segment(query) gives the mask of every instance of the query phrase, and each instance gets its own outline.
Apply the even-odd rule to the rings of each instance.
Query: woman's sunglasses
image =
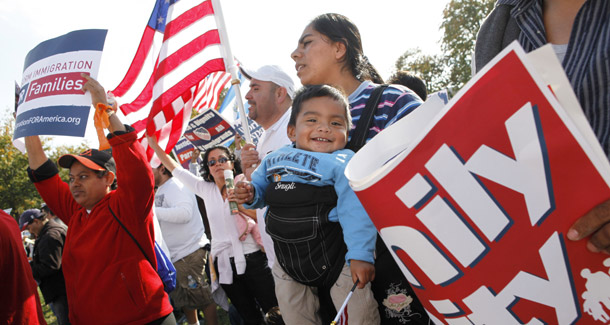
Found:
[[[220,163],[225,163],[230,160],[229,159],[225,157],[221,157],[217,159],[219,160],[215,160],[213,159],[208,161],[207,164],[209,167],[213,167],[217,162]]]

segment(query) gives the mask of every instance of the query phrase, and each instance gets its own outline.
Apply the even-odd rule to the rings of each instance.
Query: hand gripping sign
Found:
[[[378,135],[356,154],[346,169],[346,175],[401,269],[436,324],[561,324],[607,322],[610,318],[610,260],[607,255],[591,253],[585,248],[586,241],[572,242],[566,239],[567,230],[574,221],[598,204],[610,198],[610,165],[586,122],[572,106],[576,101],[565,80],[543,80],[520,47],[514,43],[479,74],[445,107],[429,102]],[[557,95],[563,104],[571,104],[568,112],[562,107],[547,85],[568,94]],[[562,70],[552,53],[545,60],[555,63],[555,70]]]

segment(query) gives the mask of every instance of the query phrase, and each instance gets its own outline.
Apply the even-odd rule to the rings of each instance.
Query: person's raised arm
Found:
[[[171,172],[174,172],[172,171],[180,165],[166,153],[165,152],[159,145],[157,141],[156,136],[147,136],[148,144],[154,151],[157,156],[163,165]]]
[[[82,77],[88,81],[83,85],[83,92],[89,91],[91,95],[92,105],[97,109],[98,104],[102,104],[108,107],[108,103],[105,90],[98,81],[92,78],[86,74],[81,74]],[[110,124],[108,130],[112,133],[117,131],[121,131],[125,132],[126,128],[115,113],[116,107],[112,108],[114,109],[109,109],[105,112],[109,115],[109,120]]]
[[[196,148],[195,148],[192,153],[192,154],[189,165],[189,172],[190,172],[194,175],[199,176],[200,174],[200,167],[198,162],[197,161],[200,155],[200,151]]]
[[[192,153],[190,163],[192,164],[196,164],[201,152],[196,148],[195,148]]]
[[[25,139],[26,153],[27,151],[29,165],[30,169],[34,170],[38,169],[41,165],[45,163],[48,159],[43,149],[41,140],[40,140],[39,136],[26,136]]]

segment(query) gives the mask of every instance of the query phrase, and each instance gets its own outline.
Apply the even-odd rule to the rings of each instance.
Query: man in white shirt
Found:
[[[197,314],[198,308],[203,310],[207,324],[217,324],[216,305],[213,300],[211,290],[205,279],[205,264],[207,260],[207,251],[202,248],[210,242],[205,234],[202,219],[197,206],[195,195],[186,188],[177,180],[173,178],[171,172],[160,164],[153,172],[157,189],[155,193],[155,214],[158,218],[162,233],[170,253],[170,258],[176,269],[177,277],[176,289],[170,293],[175,308],[183,310],[189,324],[199,324]]]
[[[242,72],[250,81],[250,88],[245,97],[249,105],[249,118],[257,122],[265,131],[260,138],[255,150],[253,144],[247,144],[242,148],[241,157],[242,169],[248,181],[255,168],[267,154],[281,147],[291,143],[287,135],[287,125],[290,117],[292,101],[295,91],[294,80],[277,65],[265,65],[255,71],[242,68]],[[257,221],[267,256],[269,267],[272,267],[275,261],[275,254],[272,240],[265,230],[265,223],[264,216],[267,208],[257,210]]]

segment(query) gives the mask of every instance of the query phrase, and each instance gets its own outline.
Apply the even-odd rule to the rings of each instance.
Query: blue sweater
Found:
[[[316,186],[333,185],[338,198],[337,205],[329,214],[329,221],[339,222],[342,228],[345,242],[348,250],[346,257],[347,262],[353,259],[374,263],[374,254],[377,232],[375,227],[354,192],[350,187],[344,173],[345,167],[354,154],[351,150],[345,149],[339,150],[332,153],[323,153],[300,150],[295,148],[291,145],[287,145],[267,155],[252,175],[252,184],[255,189],[254,201],[245,208],[261,208],[266,206],[264,194],[268,185],[279,181],[286,182],[305,183]]]

